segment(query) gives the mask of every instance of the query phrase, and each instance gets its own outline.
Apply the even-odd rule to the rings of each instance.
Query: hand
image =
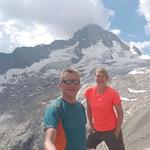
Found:
[[[92,126],[88,124],[87,127],[88,132],[91,134],[95,131],[94,130]]]

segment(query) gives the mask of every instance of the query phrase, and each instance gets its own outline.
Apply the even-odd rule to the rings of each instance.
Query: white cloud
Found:
[[[24,46],[33,46],[38,44],[42,44],[44,40],[45,45],[46,44],[50,43],[50,41],[54,40],[52,36],[48,32],[44,26],[33,24],[32,26],[28,26],[20,22],[16,21],[13,21],[11,20],[0,24],[1,33],[0,34],[0,51],[5,52],[11,52],[14,48]]]
[[[35,25],[31,27],[30,26],[26,27],[26,29],[20,31],[16,30],[13,34],[13,31],[10,37],[10,42],[12,47],[9,48],[13,49],[13,48],[18,46],[21,47],[22,45],[29,46],[34,46],[39,44],[43,44],[43,40],[45,45],[50,43],[50,41],[54,40],[52,36],[48,33],[44,27],[39,25]]]
[[[113,11],[104,7],[101,0],[54,0],[13,0],[14,1],[7,0],[0,0],[0,29],[3,33],[1,38],[0,36],[0,51],[8,49],[13,50],[17,46],[21,46],[23,43],[23,46],[30,45],[45,43],[45,44],[50,43],[53,39],[62,38],[67,38],[71,36],[75,31],[84,26],[91,23],[95,23],[105,28],[109,23],[109,18],[113,15]]]
[[[146,49],[150,49],[150,41],[139,42],[135,42],[133,41],[129,43],[131,44],[129,45],[133,46],[134,45],[141,50]]]
[[[139,0],[139,5],[138,12],[145,17],[146,21],[147,21],[147,25],[145,26],[145,30],[147,34],[150,34],[150,1],[148,0]]]
[[[121,34],[121,30],[119,29],[113,29],[110,31],[117,35]]]

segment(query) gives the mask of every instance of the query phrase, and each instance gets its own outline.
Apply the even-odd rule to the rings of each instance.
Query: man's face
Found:
[[[63,95],[71,98],[77,97],[76,96],[80,88],[80,75],[77,73],[68,73],[66,72],[63,76],[63,78],[61,80],[60,87],[63,93]]]

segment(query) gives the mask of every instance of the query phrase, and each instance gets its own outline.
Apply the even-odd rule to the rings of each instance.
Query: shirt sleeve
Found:
[[[50,104],[46,109],[43,116],[44,126],[44,130],[48,129],[49,128],[57,128],[59,120],[59,115],[58,106],[53,104]]]
[[[121,103],[121,99],[117,91],[115,90],[113,90],[113,103],[114,105],[119,104]]]

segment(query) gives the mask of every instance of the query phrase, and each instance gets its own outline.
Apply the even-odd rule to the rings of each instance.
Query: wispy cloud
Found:
[[[10,49],[11,50],[18,46],[22,45],[27,46],[33,46],[34,44],[49,43],[53,40],[59,38],[67,38],[71,36],[77,29],[81,28],[87,24],[94,23],[99,25],[105,28],[109,23],[109,18],[113,15],[113,11],[107,8],[105,8],[101,0],[55,0],[15,0],[12,1],[8,0],[0,0],[0,29],[1,33],[0,40],[0,47],[6,50]],[[30,43],[29,41],[30,38]]]
[[[150,1],[148,0],[139,0],[139,4],[138,11],[140,15],[143,15],[147,23],[145,26],[145,30],[147,34],[150,34]]]

